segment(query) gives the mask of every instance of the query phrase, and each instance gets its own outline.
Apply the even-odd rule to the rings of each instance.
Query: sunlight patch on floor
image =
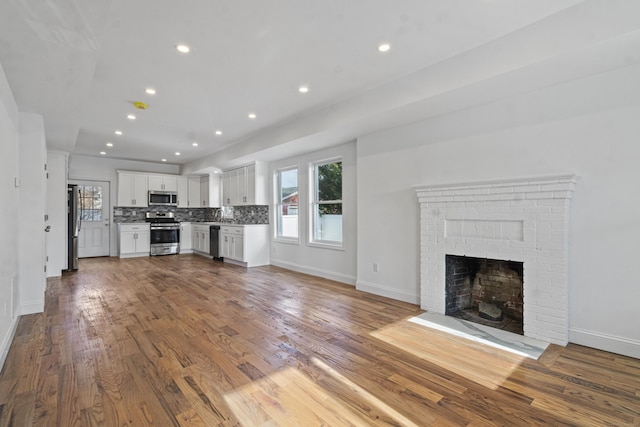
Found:
[[[273,425],[290,426],[343,425],[370,426],[370,421],[365,414],[359,414],[334,396],[345,395],[339,390],[329,390],[314,381],[295,368],[288,368],[254,381],[226,395],[224,400],[242,425]],[[318,359],[313,358],[313,364],[329,376],[326,382],[339,381],[341,388],[351,394],[356,394],[358,400],[363,399],[378,412],[382,412],[402,425],[409,426],[417,425],[389,406]]]
[[[506,381],[526,357],[472,340],[458,336],[438,328],[417,316],[399,321],[371,333],[372,336],[438,366],[481,385],[494,390]]]

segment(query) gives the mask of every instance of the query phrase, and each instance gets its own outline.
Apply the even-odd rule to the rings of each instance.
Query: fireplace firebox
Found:
[[[445,304],[445,314],[523,335],[523,315],[524,311],[523,290],[523,262],[450,255],[446,255],[445,284],[446,299]]]

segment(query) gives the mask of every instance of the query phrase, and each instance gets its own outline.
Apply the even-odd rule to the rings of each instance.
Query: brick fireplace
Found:
[[[420,186],[416,188],[421,214],[421,256],[420,291],[421,307],[429,312],[446,314],[446,256],[450,255],[519,262],[523,267],[523,332],[525,336],[565,346],[568,341],[568,279],[567,275],[569,206],[576,180],[574,175],[555,176],[432,186]]]

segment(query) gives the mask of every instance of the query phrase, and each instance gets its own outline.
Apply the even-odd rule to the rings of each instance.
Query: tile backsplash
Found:
[[[181,222],[207,222],[216,221],[216,215],[220,208],[180,208],[160,206],[152,207],[113,207],[113,222],[118,223],[145,222],[145,212],[175,212],[176,219]],[[255,206],[243,206],[234,208],[234,215],[233,222],[240,224],[269,224],[269,207],[265,205],[257,205]]]
[[[242,206],[234,207],[234,221],[239,224],[269,224],[269,206],[263,205],[253,205],[251,206]]]

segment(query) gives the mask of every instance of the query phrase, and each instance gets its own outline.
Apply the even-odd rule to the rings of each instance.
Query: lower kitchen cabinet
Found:
[[[210,247],[209,238],[210,238],[209,225],[202,225],[192,224],[192,248],[193,252],[199,254],[208,256],[210,251]]]
[[[268,265],[270,261],[269,246],[269,236],[268,225],[259,224],[261,225],[223,225],[220,230],[221,254],[225,262],[229,262],[249,267],[264,265]]]
[[[193,253],[192,240],[192,224],[188,222],[180,222],[180,253]]]
[[[142,256],[149,256],[150,250],[150,227],[148,223],[120,223],[118,226],[118,256],[122,258]]]

